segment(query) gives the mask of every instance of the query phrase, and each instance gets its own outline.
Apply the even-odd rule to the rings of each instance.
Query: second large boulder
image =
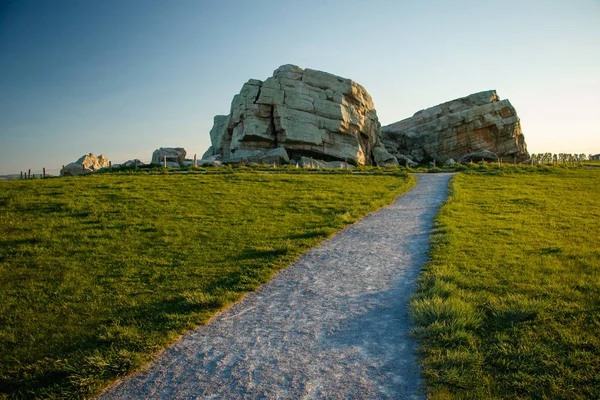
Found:
[[[458,160],[470,153],[485,151],[507,159],[524,160],[528,158],[527,147],[516,110],[508,100],[501,100],[493,89],[457,99],[417,112],[413,116],[382,128],[382,139],[388,151],[398,157],[402,155],[407,156],[418,162],[423,163],[435,160],[443,164],[450,159]]]

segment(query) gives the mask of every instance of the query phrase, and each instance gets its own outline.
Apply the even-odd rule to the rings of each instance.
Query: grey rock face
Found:
[[[223,161],[247,158],[241,153],[255,151],[266,152],[280,147],[284,148],[289,157],[297,161],[303,156],[330,161],[351,160],[354,164],[369,165],[377,163],[394,164],[393,158],[381,144],[380,125],[371,97],[363,87],[351,80],[320,71],[305,69],[292,65],[284,65],[275,70],[273,76],[263,81],[252,79],[244,84],[239,94],[234,96],[229,114],[215,117],[211,133],[211,147],[202,158],[218,155]],[[375,148],[380,148],[375,156]]]
[[[459,159],[465,154],[483,150],[495,153],[501,157],[515,157],[519,160],[528,158],[527,147],[516,110],[508,100],[500,100],[495,90],[489,90],[454,100],[417,112],[411,117],[382,128],[382,138],[384,144],[390,153],[394,154],[398,153],[412,156],[416,162],[426,162],[434,160],[444,162],[450,158]]]

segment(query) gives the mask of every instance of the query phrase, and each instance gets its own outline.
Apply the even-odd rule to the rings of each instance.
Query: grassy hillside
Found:
[[[205,322],[216,312],[268,280],[274,272],[295,260],[302,252],[363,215],[392,202],[394,198],[414,185],[415,179],[402,174],[381,176],[234,173],[213,175],[128,175],[108,174],[83,177],[9,182],[0,183],[0,397],[30,398],[35,397],[80,398],[95,393],[110,381],[141,366],[186,330]]]
[[[459,174],[452,181],[450,198],[437,217],[439,230],[435,236],[431,255],[432,261],[421,274],[418,293],[410,304],[414,321],[421,326],[413,333],[421,340],[424,370],[432,399],[467,399],[520,398],[559,399],[600,398],[600,170],[583,168],[573,169],[540,167],[514,169],[513,173],[499,172],[484,174],[471,173]]]

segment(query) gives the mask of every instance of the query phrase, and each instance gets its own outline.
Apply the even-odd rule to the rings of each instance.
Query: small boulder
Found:
[[[498,162],[498,154],[485,150],[475,152],[469,153],[462,156],[459,161],[462,164],[467,164],[471,162],[479,162],[483,160],[486,162]]]
[[[330,161],[328,162],[307,157],[301,157],[297,164],[299,166],[303,168],[329,169],[339,168],[340,169],[348,168],[347,169],[355,168],[355,166],[349,163],[342,161]]]
[[[450,158],[446,160],[445,163],[446,166],[453,166],[457,163],[456,162],[453,158]]]
[[[221,161],[221,159],[219,155],[211,155],[213,156],[202,157],[202,160],[207,161]]]
[[[417,163],[413,161],[413,159],[409,156],[402,154],[394,154],[399,164],[399,165],[412,167],[417,166]]]
[[[396,157],[389,153],[386,148],[382,145],[374,147],[372,151],[375,162],[377,166],[385,167],[392,166],[399,166],[399,163]]]
[[[270,150],[265,153],[259,159],[259,163],[271,165],[275,163],[275,164],[280,165],[285,163],[289,163],[289,157],[287,152],[284,147],[280,147],[275,149]]]
[[[151,164],[158,164],[162,165],[166,156],[167,166],[170,167],[180,167],[183,163],[187,154],[185,148],[163,148],[161,147],[153,152]]]
[[[324,161],[302,156],[298,162],[298,164],[303,168],[327,168],[326,164]]]
[[[80,164],[76,162],[73,162],[68,164],[63,168],[62,173],[63,176],[75,176],[87,174],[94,172],[90,169],[86,168]]]
[[[232,154],[230,158],[223,160],[224,163],[231,164],[243,164],[247,165],[251,163],[255,163],[265,154],[259,150],[237,150]]]
[[[129,160],[120,165],[120,166],[124,168],[133,167],[139,167],[144,165],[145,164],[138,159],[132,159],[130,160]]]
[[[212,160],[208,159],[210,160],[198,160],[197,165],[197,166],[202,167],[211,166],[215,167],[219,167],[223,165],[220,161],[216,160]]]
[[[348,163],[341,161],[331,161],[329,162],[325,162],[325,168],[329,168],[346,169],[350,169],[355,168],[355,166],[349,163]]]

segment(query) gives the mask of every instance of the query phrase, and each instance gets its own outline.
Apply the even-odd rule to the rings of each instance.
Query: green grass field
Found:
[[[600,170],[584,168],[574,169],[541,167],[532,168],[514,168],[511,172],[466,173],[455,176],[451,184],[451,196],[437,217],[438,229],[433,239],[431,261],[422,272],[418,291],[411,304],[411,314],[419,327],[413,332],[422,345],[422,363],[430,397],[434,399],[596,399],[600,398]]]
[[[86,177],[7,182],[0,184],[0,398],[80,398],[92,395],[114,379],[139,368],[186,330],[206,322],[214,313],[267,281],[276,271],[292,262],[303,252],[363,215],[392,202],[394,198],[414,185],[415,179],[402,174],[381,176],[236,173],[207,175],[98,174]]]

